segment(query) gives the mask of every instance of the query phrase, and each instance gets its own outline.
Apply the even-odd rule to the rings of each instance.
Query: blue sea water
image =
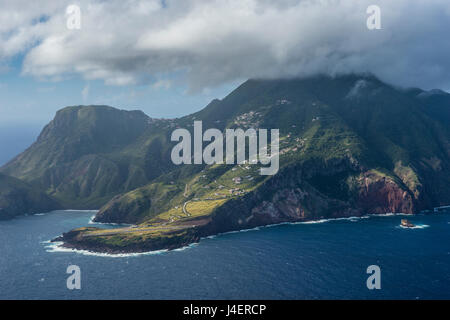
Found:
[[[36,139],[41,131],[41,127],[37,125],[22,125],[15,127],[11,125],[5,126],[4,124],[0,124],[0,166],[5,164],[16,156],[22,152],[32,144]]]
[[[0,222],[0,299],[7,299],[450,299],[450,214],[446,213],[414,216],[408,219],[420,227],[415,229],[403,229],[399,227],[401,216],[373,217],[363,219],[337,220],[318,223],[274,226],[246,232],[230,233],[203,240],[198,244],[182,250],[135,256],[112,257],[89,255],[73,252],[55,252],[47,241],[74,227],[87,226],[94,212],[59,211],[40,215],[21,217],[13,220]],[[81,268],[81,290],[70,290],[66,288],[67,266],[75,264]],[[367,275],[366,270],[369,265],[378,265],[381,269],[381,290],[368,290],[366,286]]]

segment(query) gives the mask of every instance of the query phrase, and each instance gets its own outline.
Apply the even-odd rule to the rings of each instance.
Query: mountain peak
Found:
[[[222,100],[214,99],[201,111],[178,119],[162,120],[152,119],[140,111],[126,111],[107,106],[72,106],[61,109],[44,129],[36,143],[1,169],[4,173],[41,186],[65,205],[75,205],[79,208],[96,207],[105,203],[116,195],[145,185],[164,175],[174,171],[175,166],[170,160],[172,143],[169,138],[174,128],[192,128],[193,120],[201,120],[204,128],[241,128],[245,130],[251,128],[279,129],[285,146],[281,146],[282,162],[302,163],[314,159],[327,162],[331,159],[348,159],[367,168],[381,167],[392,173],[399,166],[420,167],[428,163],[436,169],[447,165],[449,156],[445,152],[446,130],[442,125],[448,117],[449,103],[444,99],[419,99],[408,90],[401,90],[385,83],[370,74],[351,74],[332,77],[323,75],[305,78],[263,80],[251,79],[242,84]],[[191,172],[187,168],[185,175],[191,175],[196,169]]]

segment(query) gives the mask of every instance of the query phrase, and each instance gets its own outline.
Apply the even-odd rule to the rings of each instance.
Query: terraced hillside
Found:
[[[140,135],[124,154],[138,158],[140,145],[150,154],[160,170],[151,176],[145,167],[141,167],[146,178],[137,188],[116,195],[100,209],[95,220],[105,222],[128,222],[136,225],[130,228],[111,230],[78,230],[65,237],[67,245],[111,252],[142,251],[181,246],[208,235],[275,223],[392,212],[414,213],[450,202],[450,133],[447,119],[449,94],[433,91],[427,92],[417,89],[404,90],[390,86],[369,75],[360,76],[350,75],[333,78],[321,76],[305,79],[281,80],[249,80],[222,100],[215,100],[200,112],[179,119],[154,121],[144,133]],[[203,129],[252,128],[280,129],[280,172],[274,176],[260,176],[257,165],[193,165],[173,166],[166,160],[173,144],[167,142],[174,128],[186,128],[191,131],[194,120],[203,120]],[[154,141],[156,136],[167,141],[157,150],[148,147],[147,141]]]

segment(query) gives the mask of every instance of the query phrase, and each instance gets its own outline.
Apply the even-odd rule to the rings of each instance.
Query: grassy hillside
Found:
[[[440,91],[406,90],[391,86],[370,75],[348,75],[334,78],[319,76],[303,79],[275,80],[248,80],[222,100],[215,100],[202,110],[194,114],[172,120],[152,119],[137,111],[128,112],[102,106],[72,107],[62,109],[44,130],[36,143],[0,170],[22,179],[52,195],[66,207],[81,208],[103,207],[95,219],[106,222],[124,222],[137,224],[146,229],[134,232],[152,232],[149,226],[179,229],[191,224],[207,233],[217,229],[220,223],[226,230],[277,222],[398,211],[411,213],[450,202],[450,133],[447,119],[450,106],[450,95]],[[192,131],[194,120],[203,120],[203,129],[252,128],[280,129],[280,173],[273,177],[259,176],[258,166],[238,165],[196,165],[174,166],[169,158],[171,149],[170,134],[176,128],[185,128]]]
[[[59,201],[64,207],[84,209],[98,208],[119,193],[132,190],[147,183],[171,166],[164,149],[168,152],[167,135],[163,134],[158,126],[163,125],[164,121],[153,120],[140,111],[124,111],[105,106],[68,107],[58,111],[54,119],[44,129],[37,140],[32,146],[1,169],[4,173],[21,179],[45,191]]]

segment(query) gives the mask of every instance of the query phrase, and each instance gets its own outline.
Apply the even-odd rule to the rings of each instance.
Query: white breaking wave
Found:
[[[87,212],[85,213],[94,212],[98,212],[98,210],[84,210],[70,209],[66,209],[64,210],[56,210],[51,212],[53,212],[57,211],[70,212]]]
[[[63,246],[63,242],[53,242],[45,247],[47,252],[54,253],[73,253],[91,256],[105,257],[114,258],[135,257],[145,255],[156,255],[168,252],[170,251],[167,249],[136,253],[120,253],[116,254],[106,253],[93,252],[88,250],[75,249],[71,248],[67,248]]]
[[[47,252],[54,253],[73,253],[91,256],[106,257],[113,258],[136,257],[146,255],[158,255],[170,252],[170,251],[174,251],[178,252],[195,247],[199,243],[193,243],[183,247],[172,250],[165,249],[134,253],[103,253],[95,252],[87,250],[80,249],[68,248],[63,246],[64,242],[52,242],[49,240],[45,241],[42,241],[41,244],[46,244],[45,248]]]
[[[401,216],[414,216],[413,214],[403,213],[386,213],[384,214],[369,214],[366,216],[375,217],[384,217]]]
[[[243,232],[257,231],[261,229],[262,228],[266,228],[281,225],[287,223],[279,223],[281,224],[276,224],[258,227],[251,228],[247,229],[237,230],[224,232],[213,235],[202,237],[201,240],[206,239],[213,239],[219,236],[230,234],[242,233]]]
[[[378,216],[376,215],[365,215],[363,216],[355,216],[347,217],[335,218],[323,219],[307,221],[300,222],[296,222],[288,223],[289,224],[294,224],[292,225],[301,224],[317,224],[329,222],[334,221],[338,221],[343,220],[355,222],[363,219],[367,219],[371,217],[372,216]]]
[[[415,225],[414,227],[408,227],[400,225],[398,227],[402,228],[403,229],[422,229],[430,227],[429,225],[421,224],[417,224],[419,225]]]
[[[333,220],[331,219],[321,219],[319,220],[315,220],[300,222],[295,222],[292,224],[318,224],[327,222]]]
[[[95,218],[96,214],[94,214],[90,219],[88,223],[89,224],[103,225],[108,226],[106,225],[117,226],[132,226],[132,224],[118,223],[108,223],[96,222],[92,220]],[[96,213],[98,212],[97,210]]]
[[[183,247],[172,250],[173,251],[179,252],[180,251],[184,251],[184,250],[192,248],[198,245],[198,243],[192,243],[188,245]]]
[[[135,257],[145,255],[157,255],[167,253],[171,251],[179,252],[197,246],[199,243],[193,243],[177,249],[171,250],[166,249],[135,253],[124,253],[116,254],[92,252],[92,251],[79,249],[67,248],[63,246],[63,242],[42,241],[41,244],[50,244],[45,247],[47,252],[67,252],[93,256],[116,258],[127,257]],[[388,213],[384,214],[369,214],[361,216],[356,216],[336,218],[323,219],[299,222],[284,222],[246,229],[225,232],[200,238],[202,239],[213,239],[222,235],[261,230],[261,229],[285,225],[314,224],[319,224],[333,221],[346,220],[353,222],[374,217],[412,216],[414,215],[403,213]],[[400,226],[397,227],[408,229],[423,229],[429,227],[429,225],[417,225],[411,228]],[[95,215],[91,217],[89,224],[122,225],[124,224],[104,223],[91,222]],[[95,210],[89,210],[92,211],[98,212]]]

